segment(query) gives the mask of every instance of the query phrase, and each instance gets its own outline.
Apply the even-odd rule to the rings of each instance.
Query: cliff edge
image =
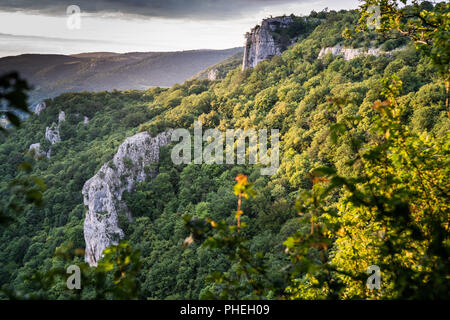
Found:
[[[294,21],[293,17],[289,16],[283,16],[285,17],[280,17],[264,19],[261,24],[256,26],[249,32],[246,35],[242,70],[255,67],[259,63],[264,60],[269,59],[275,55],[279,55],[286,49],[282,43],[276,40],[273,34],[276,31],[281,28],[288,28]]]
[[[111,161],[104,164],[96,174],[84,184],[82,191],[85,205],[87,209],[84,225],[84,235],[86,244],[85,255],[85,261],[91,266],[96,266],[102,256],[103,250],[112,244],[116,244],[125,236],[119,225],[118,218],[119,214],[125,214],[131,221],[131,215],[128,211],[126,205],[122,199],[123,192],[126,190],[132,192],[136,184],[156,174],[147,168],[148,164],[158,161],[160,147],[171,143],[171,130],[159,134],[155,137],[151,137],[149,133],[143,132],[128,138],[120,145],[117,152]]]

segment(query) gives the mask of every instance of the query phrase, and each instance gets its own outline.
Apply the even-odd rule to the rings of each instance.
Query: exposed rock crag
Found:
[[[34,113],[38,115],[44,110],[46,109],[46,105],[45,102],[40,102],[42,103],[37,104],[34,110]]]
[[[276,55],[280,55],[285,49],[281,44],[276,41],[271,33],[275,31],[279,28],[287,28],[293,21],[293,17],[288,16],[264,19],[259,27],[259,25],[246,34],[245,48],[242,69],[252,68],[262,61],[270,58]]]
[[[53,123],[50,127],[46,127],[45,138],[49,141],[51,145],[61,141],[60,134],[60,126],[61,122],[65,121],[66,117],[64,111],[61,111],[58,116],[58,124]],[[45,150],[41,150],[41,143],[36,143],[29,146],[29,151],[33,150],[36,157],[46,156],[49,160],[51,153],[51,146],[47,152]],[[44,102],[37,105],[34,112],[38,115],[47,107]]]
[[[399,48],[392,51],[384,51],[378,48],[370,48],[366,50],[362,48],[345,48],[338,44],[333,47],[322,48],[318,56],[318,59],[321,59],[330,52],[334,56],[342,56],[344,60],[351,60],[361,55],[371,55],[377,57],[384,54],[385,55],[392,56],[395,51],[402,50],[404,47]]]
[[[60,126],[61,122],[65,121],[66,117],[64,111],[61,111],[58,116],[58,124],[52,124],[52,126],[48,127],[46,127],[45,137],[52,145],[56,143],[61,141],[60,134]]]
[[[49,157],[49,153],[44,152],[46,151],[41,150],[41,144],[39,143],[35,143],[30,145],[29,149],[30,153],[31,151],[34,152],[34,156],[37,157],[41,157],[45,156]]]
[[[58,123],[62,123],[61,122],[66,120],[66,116],[64,111],[61,111],[58,116]]]
[[[96,174],[84,184],[82,192],[87,211],[84,223],[84,235],[86,244],[85,261],[94,267],[102,255],[103,250],[112,244],[117,244],[124,236],[123,231],[118,224],[118,217],[121,212],[131,220],[131,215],[122,199],[123,193],[126,189],[129,193],[135,188],[136,184],[155,174],[146,166],[159,160],[160,147],[171,143],[172,129],[151,138],[149,133],[143,132],[128,138],[121,144],[112,160],[104,164]]]
[[[59,126],[54,124],[50,127],[46,127],[45,137],[52,145],[56,143],[61,141],[59,130]]]

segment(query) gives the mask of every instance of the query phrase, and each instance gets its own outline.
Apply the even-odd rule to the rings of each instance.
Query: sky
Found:
[[[244,34],[266,17],[286,14],[307,15],[313,10],[320,11],[327,7],[329,10],[354,9],[359,5],[359,0],[181,0],[4,0],[0,0],[0,57],[30,53],[72,54],[86,52],[125,52],[174,51],[198,49],[223,49],[244,46]]]

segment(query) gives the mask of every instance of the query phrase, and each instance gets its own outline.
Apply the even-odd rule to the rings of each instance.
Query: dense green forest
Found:
[[[449,272],[449,139],[450,123],[445,104],[445,86],[436,66],[407,37],[391,38],[376,32],[357,33],[350,39],[344,36],[357,25],[360,11],[312,12],[311,17],[321,19],[321,23],[281,55],[243,72],[239,66],[217,81],[191,80],[167,89],[156,88],[144,91],[127,91],[67,93],[46,101],[47,107],[39,116],[33,115],[18,129],[0,137],[0,187],[2,211],[9,213],[7,206],[15,196],[9,182],[19,177],[38,176],[46,183],[42,207],[30,205],[0,232],[0,285],[4,291],[19,295],[34,294],[51,299],[74,298],[61,278],[45,290],[30,279],[33,274],[84,261],[82,255],[65,259],[56,253],[64,248],[84,248],[83,225],[85,211],[81,191],[84,183],[109,161],[125,138],[146,129],[153,135],[170,128],[193,128],[194,121],[200,120],[205,128],[280,129],[280,168],[275,176],[261,176],[259,165],[172,164],[169,146],[162,149],[156,177],[140,183],[135,191],[125,195],[125,200],[135,220],[131,223],[123,216],[119,222],[132,249],[140,251],[139,270],[132,272],[138,287],[136,297],[143,299],[197,299],[214,297],[307,299],[316,298],[448,298]],[[320,50],[338,43],[353,47],[382,47],[389,50],[406,46],[392,55],[360,56],[349,61],[330,55],[318,60]],[[68,117],[60,126],[61,142],[53,145],[50,159],[38,159],[28,151],[30,145],[39,142],[45,150],[50,146],[44,136],[46,127],[57,121],[60,110]],[[366,270],[369,265],[379,265],[382,273],[382,290],[368,290],[365,286]],[[238,234],[234,227],[238,196],[244,195],[240,216],[242,227]],[[94,287],[82,291],[80,298],[95,298],[97,293]],[[17,171],[23,161],[32,164],[32,172]],[[233,188],[238,174],[245,174],[249,182],[238,179],[239,190]]]

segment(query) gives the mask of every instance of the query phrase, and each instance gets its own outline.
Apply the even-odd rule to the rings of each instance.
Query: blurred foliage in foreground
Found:
[[[8,185],[11,195],[9,201],[0,207],[0,228],[15,220],[13,215],[23,212],[25,203],[33,204],[41,207],[43,203],[42,197],[42,193],[45,189],[45,183],[38,177],[30,175],[32,170],[32,166],[29,162],[25,161],[17,165],[17,169],[20,173],[17,177],[11,180]],[[30,88],[27,82],[23,79],[15,72],[11,72],[0,76],[0,110],[7,121],[13,128],[20,128],[21,122],[18,112],[29,113],[27,102],[27,92]],[[0,123],[0,134],[7,135],[9,130]]]

